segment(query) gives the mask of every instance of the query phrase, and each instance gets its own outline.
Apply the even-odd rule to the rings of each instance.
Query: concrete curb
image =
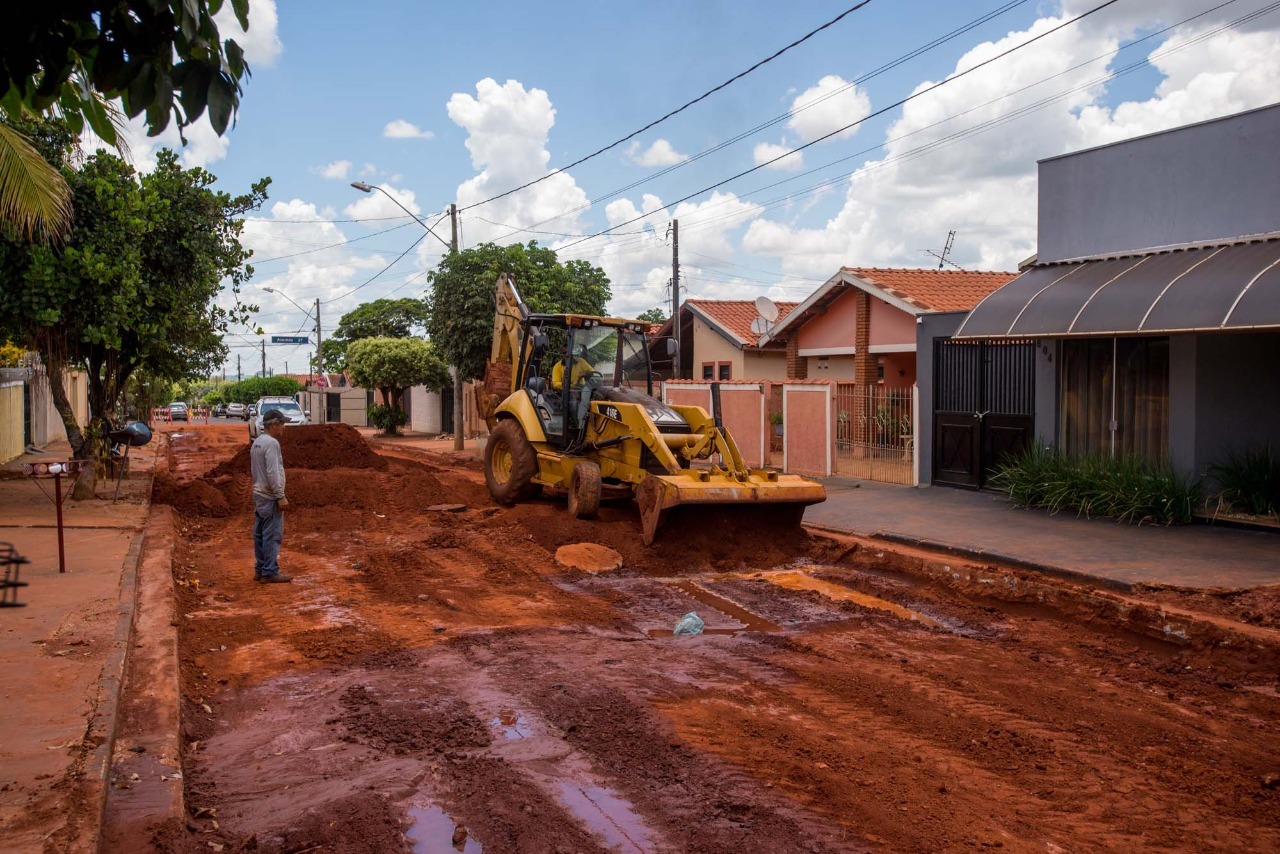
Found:
[[[871,563],[976,595],[1009,602],[1032,603],[1055,610],[1067,617],[1103,622],[1133,633],[1190,648],[1228,648],[1280,663],[1280,631],[1262,628],[1211,615],[1158,605],[1125,595],[1127,587],[1107,589],[1107,580],[1055,568],[1046,570],[1018,561],[1009,561],[995,553],[957,549],[918,538],[891,538],[881,535],[861,535],[822,526],[805,525],[816,532],[864,541],[894,543],[920,549],[924,554],[904,554],[889,550],[871,555]],[[1028,576],[1029,572],[1065,583]],[[948,553],[960,559],[948,563]]]
[[[143,527],[118,527],[137,532],[123,563],[117,606],[117,615],[111,649],[104,664],[99,686],[99,701],[87,730],[91,735],[101,733],[103,739],[86,757],[83,780],[87,787],[92,787],[93,808],[89,812],[92,824],[78,835],[84,840],[92,840],[92,850],[97,850],[105,815],[111,765],[122,696],[132,640],[137,601],[138,570],[145,540],[145,520],[150,512],[155,470],[154,464],[146,479],[146,489],[142,505]]]

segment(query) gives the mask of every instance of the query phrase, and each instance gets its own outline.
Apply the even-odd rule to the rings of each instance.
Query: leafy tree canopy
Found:
[[[636,319],[651,323],[660,324],[665,323],[669,315],[660,307],[654,307],[640,314]]]
[[[432,389],[446,388],[451,381],[447,366],[431,343],[420,339],[404,338],[364,338],[352,343],[347,350],[347,369],[358,386],[378,389],[393,412],[403,412],[402,401],[404,392],[410,387],[422,385]],[[394,433],[397,419],[393,418],[387,422],[386,432]]]
[[[132,373],[145,368],[155,380],[172,380],[211,375],[226,355],[221,336],[232,322],[247,322],[251,308],[239,302],[240,287],[253,271],[245,263],[249,254],[239,243],[243,214],[262,205],[269,179],[258,182],[249,193],[235,197],[210,189],[216,178],[202,169],[182,169],[172,151],[161,151],[155,171],[138,180],[129,164],[101,150],[76,171],[62,170],[74,193],[76,217],[67,239],[59,245],[30,244],[2,236],[0,242],[0,332],[39,351],[50,372],[56,404],[67,423],[71,416],[65,399],[59,400],[61,371],[76,366],[87,369],[91,418],[110,419]],[[89,456],[73,418],[66,426],[78,459]],[[228,286],[236,297],[232,309],[220,308],[215,298]]]
[[[350,343],[366,338],[408,338],[416,331],[424,331],[429,317],[426,300],[413,298],[390,299],[384,298],[363,304],[343,315],[332,337],[322,342],[321,351],[326,371],[340,372],[346,369],[346,350]]]
[[[226,383],[217,389],[218,400],[213,402],[250,404],[265,396],[292,396],[302,389],[302,385],[291,377],[277,376],[267,377],[250,377],[237,382]]]
[[[513,276],[522,298],[533,312],[603,314],[611,296],[610,283],[603,270],[583,260],[559,262],[554,251],[531,241],[526,245],[515,244],[503,247],[488,243],[443,257],[437,269],[428,274],[431,287],[429,333],[449,363],[458,366],[464,379],[476,379],[483,376],[492,341],[494,314],[494,289],[499,273],[505,272]]]
[[[64,118],[73,134],[81,134],[86,124],[108,144],[116,145],[117,131],[103,102],[120,98],[125,114],[133,118],[145,112],[151,135],[160,134],[173,116],[183,128],[207,112],[215,133],[223,134],[238,108],[242,79],[250,74],[241,47],[232,39],[223,40],[213,17],[224,5],[223,0],[79,0],[75,2],[23,2],[9,5],[0,32],[0,107],[10,118],[54,112]],[[248,31],[249,0],[230,0],[239,26]]]

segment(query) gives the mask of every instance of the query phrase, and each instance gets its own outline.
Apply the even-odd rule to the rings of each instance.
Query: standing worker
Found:
[[[270,409],[263,416],[263,431],[254,442],[251,449],[251,468],[253,484],[255,572],[255,580],[262,583],[287,583],[292,581],[292,577],[279,572],[278,557],[283,535],[283,510],[289,506],[285,493],[286,480],[279,438],[284,431],[287,418],[280,410]]]

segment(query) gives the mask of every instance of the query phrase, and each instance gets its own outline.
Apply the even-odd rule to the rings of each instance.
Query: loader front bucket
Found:
[[[756,507],[775,507],[780,514],[792,516],[796,525],[801,521],[804,507],[825,501],[825,488],[818,482],[794,475],[787,475],[764,469],[754,469],[737,476],[713,470],[689,469],[677,474],[651,474],[637,487],[636,498],[640,511],[644,544],[651,545],[654,541],[665,511],[681,506],[710,505]]]

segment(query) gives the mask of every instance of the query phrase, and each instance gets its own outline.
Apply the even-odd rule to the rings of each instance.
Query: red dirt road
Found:
[[[285,441],[290,497],[282,562],[294,585],[256,585],[252,580],[249,490],[243,428],[210,426],[173,439],[170,476],[157,482],[156,498],[175,507],[186,825],[152,828],[135,850],[226,851],[706,852],[1014,850],[1280,850],[1280,721],[1275,656],[1265,647],[1176,645],[1131,634],[1106,614],[1071,606],[1079,586],[1060,584],[1055,606],[1013,601],[1021,576],[1009,573],[997,584],[945,584],[892,568],[908,562],[878,547],[796,535],[778,540],[726,515],[697,530],[669,524],[657,548],[642,547],[633,506],[606,506],[596,522],[574,522],[553,497],[505,510],[490,503],[477,464],[391,448],[374,456],[352,431],[303,427]],[[559,546],[590,540],[618,550],[624,567],[596,575],[563,568],[552,557]],[[709,632],[689,639],[669,636],[678,617],[696,609]],[[462,512],[425,510],[439,504],[464,504]]]

